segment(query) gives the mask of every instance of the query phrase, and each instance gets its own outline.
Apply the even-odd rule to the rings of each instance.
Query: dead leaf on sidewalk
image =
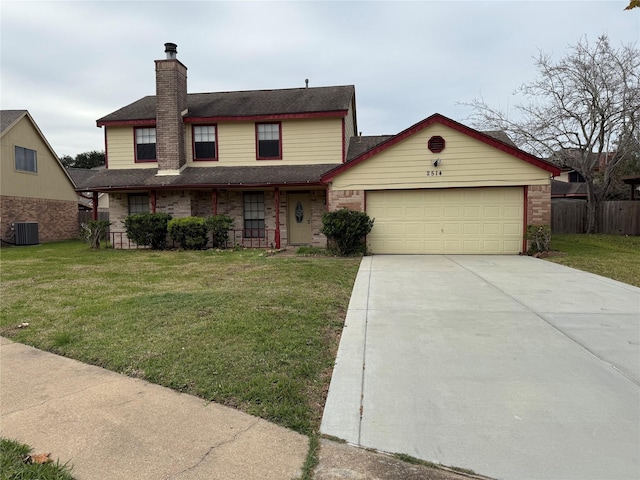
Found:
[[[41,454],[27,455],[24,460],[24,463],[28,463],[41,464],[48,463],[53,461],[50,457],[51,453],[49,453],[43,454],[45,453]]]

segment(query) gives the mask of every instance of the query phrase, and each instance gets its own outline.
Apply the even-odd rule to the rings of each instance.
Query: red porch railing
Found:
[[[230,230],[226,248],[231,248],[237,245],[246,248],[275,248],[276,244],[276,231],[273,229],[253,229],[249,230]],[[150,247],[140,246],[128,238],[125,232],[112,232],[109,232],[110,243],[112,248],[121,249],[144,249]],[[168,239],[167,246],[172,247],[176,246],[172,240]],[[212,246],[211,240],[208,246]]]

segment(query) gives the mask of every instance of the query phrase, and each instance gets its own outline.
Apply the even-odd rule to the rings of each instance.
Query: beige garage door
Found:
[[[369,247],[373,253],[384,254],[518,254],[522,248],[523,224],[523,205],[524,195],[522,187],[466,188],[420,190],[376,191],[367,192],[367,213],[375,220],[373,229],[368,238]]]

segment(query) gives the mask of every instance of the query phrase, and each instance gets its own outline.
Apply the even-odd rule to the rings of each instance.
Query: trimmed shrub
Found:
[[[328,250],[329,250],[339,255],[344,256],[366,253],[366,244],[365,237],[372,229],[374,222],[365,212],[354,211],[344,208],[333,212],[326,212],[322,218],[323,226],[321,231],[328,239]]]
[[[528,225],[526,231],[526,238],[529,242],[528,254],[532,254],[548,252],[550,248],[551,236],[551,227],[548,225]]]
[[[161,249],[166,248],[167,234],[167,226],[172,217],[168,214],[164,213],[140,213],[127,216],[124,221],[124,225],[129,239],[142,246],[150,246],[154,249]]]
[[[229,237],[229,230],[233,227],[234,219],[226,215],[215,215],[207,218],[206,223],[207,228],[212,234],[213,248],[226,248]]]
[[[170,220],[168,224],[168,232],[170,237],[184,249],[189,249],[189,250],[206,248],[208,242],[207,233],[207,226],[204,218],[196,217],[186,217],[184,218],[178,218]]]

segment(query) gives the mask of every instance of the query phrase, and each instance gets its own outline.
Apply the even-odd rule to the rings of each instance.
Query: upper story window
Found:
[[[20,171],[28,172],[37,173],[37,155],[35,150],[28,149],[23,147],[15,146],[15,170]]]
[[[193,127],[193,150],[194,160],[217,160],[217,141],[216,143],[217,130],[215,125],[198,125]]]
[[[135,162],[145,162],[156,161],[156,127],[150,128],[136,128],[135,132],[136,155]]]
[[[281,138],[281,127],[280,123],[262,123],[256,125],[257,159],[282,159]]]

